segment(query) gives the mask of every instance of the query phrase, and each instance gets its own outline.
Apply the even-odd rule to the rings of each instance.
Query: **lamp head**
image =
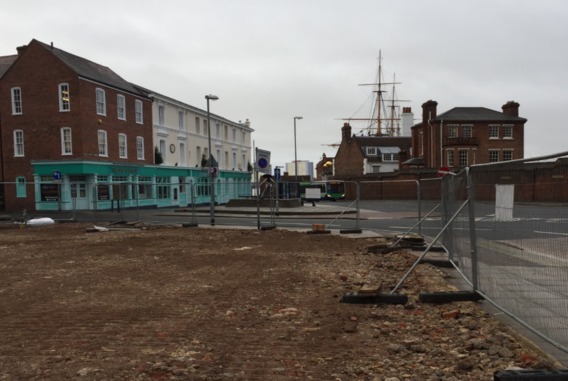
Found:
[[[304,118],[301,116],[297,116],[295,117],[293,118],[295,119],[299,119],[297,120],[302,119]]]
[[[206,95],[205,98],[208,100],[212,100],[214,101],[219,99],[219,97],[215,95],[209,94],[210,95]]]

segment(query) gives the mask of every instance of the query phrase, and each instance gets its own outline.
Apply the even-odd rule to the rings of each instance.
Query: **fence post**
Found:
[[[355,228],[356,230],[360,230],[360,210],[359,206],[360,194],[360,186],[359,182],[355,182],[356,188],[356,224]]]
[[[419,221],[418,228],[418,234],[421,235],[421,219],[422,221],[421,212],[421,191],[420,182],[417,180],[416,179],[417,191],[418,211],[418,223]]]
[[[474,187],[472,175],[470,167],[466,167],[467,185],[467,195],[469,203],[469,221],[470,243],[471,256],[472,268],[472,279],[473,291],[478,291],[479,287],[478,280],[478,258],[477,254],[476,231],[475,220]]]

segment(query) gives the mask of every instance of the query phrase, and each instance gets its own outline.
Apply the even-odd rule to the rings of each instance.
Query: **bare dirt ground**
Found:
[[[86,224],[61,224],[42,227],[0,229],[0,380],[369,380],[373,381],[420,380],[493,380],[493,372],[511,367],[535,368],[554,367],[555,363],[482,310],[477,303],[463,302],[441,305],[422,304],[418,299],[418,292],[452,290],[443,271],[426,264],[420,264],[401,290],[410,297],[407,305],[365,305],[340,303],[341,297],[366,285],[382,285],[383,292],[391,289],[416,259],[412,254],[401,251],[384,254],[369,253],[368,247],[379,243],[377,239],[358,239],[278,230],[264,231],[174,227],[88,233]]]

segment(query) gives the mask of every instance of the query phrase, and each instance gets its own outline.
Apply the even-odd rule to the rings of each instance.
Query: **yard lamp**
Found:
[[[210,108],[209,104],[210,100],[215,101],[219,99],[219,96],[209,94],[204,97],[207,101],[207,117],[208,139],[209,161],[208,171],[209,169],[210,191],[210,212],[211,226],[215,226],[215,205],[214,184],[216,168],[213,165],[213,160],[211,144],[211,138],[210,115]]]
[[[295,177],[296,183],[298,180],[298,173],[297,154],[296,135],[296,120],[299,120],[304,118],[301,116],[297,116],[293,118],[294,120],[294,155],[295,161],[294,159],[295,169]]]

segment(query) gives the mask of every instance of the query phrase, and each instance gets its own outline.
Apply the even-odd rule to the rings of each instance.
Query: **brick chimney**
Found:
[[[514,101],[509,101],[504,105],[502,106],[503,114],[507,115],[512,116],[518,117],[518,111],[520,104]]]
[[[19,55],[26,49],[27,45],[21,45],[23,46],[19,46],[15,49],[17,49],[17,54]]]
[[[429,100],[422,105],[423,113],[422,122],[427,125],[428,120],[436,118],[437,114],[437,102],[432,100]]]
[[[347,122],[345,122],[344,125],[341,130],[342,130],[342,140],[343,140],[347,141],[351,139],[352,135],[352,130],[350,124]]]

